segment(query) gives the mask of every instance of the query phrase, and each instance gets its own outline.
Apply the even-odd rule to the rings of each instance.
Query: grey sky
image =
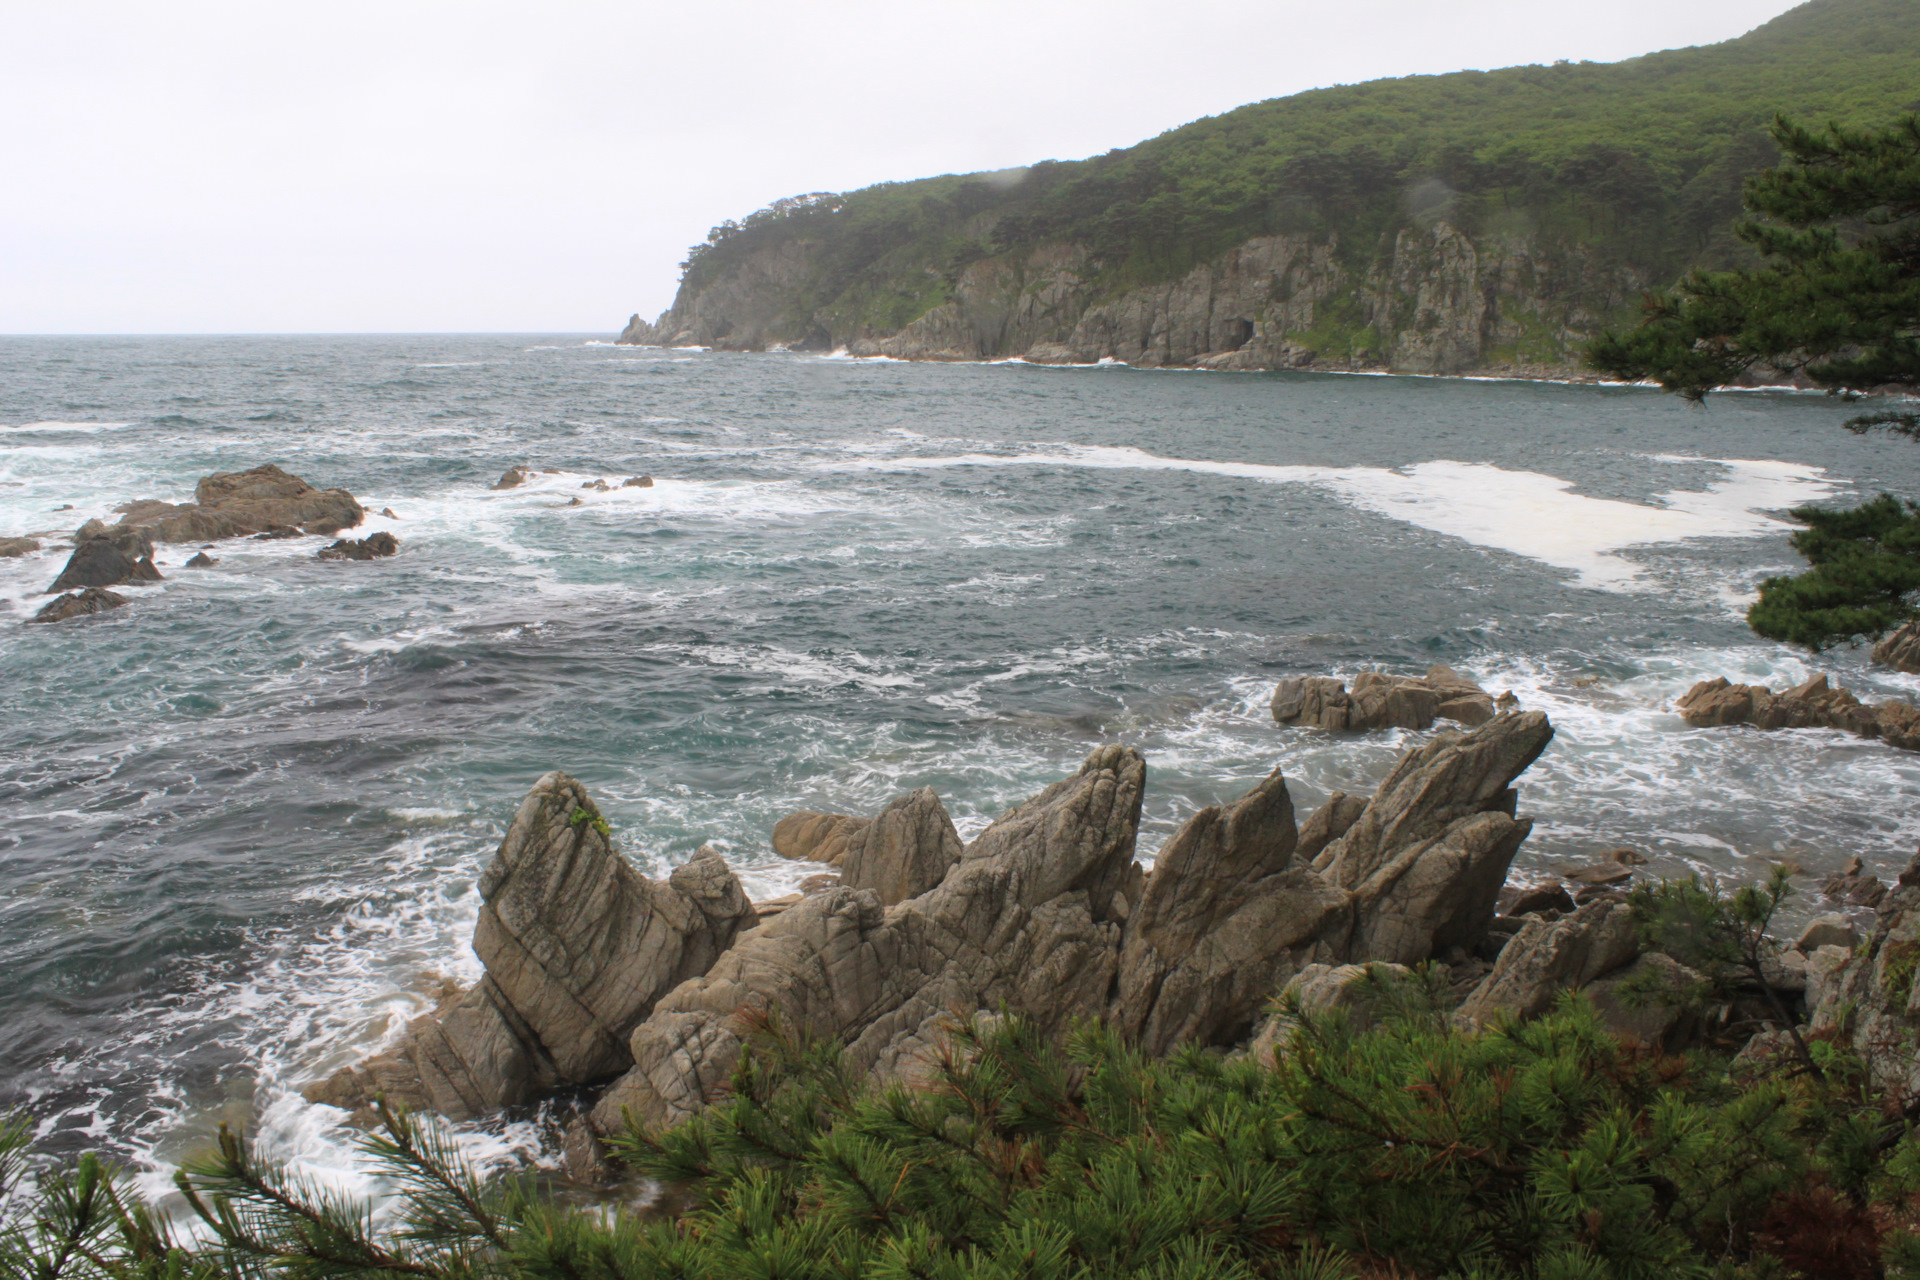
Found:
[[[513,3],[331,0],[324,4],[0,0],[0,332],[506,331],[613,330],[635,309],[652,316],[670,301],[683,251],[713,224],[793,193],[1094,154],[1248,102],[1337,82],[1565,59],[1606,60],[1733,37],[1793,7],[1789,0],[1194,0],[1023,0],[966,0]]]

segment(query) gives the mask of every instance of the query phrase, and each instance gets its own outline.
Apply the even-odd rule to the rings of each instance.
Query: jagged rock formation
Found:
[[[1920,674],[1920,618],[1907,623],[1879,640],[1871,651],[1872,660],[1903,672]]]
[[[1920,969],[1920,855],[1916,855],[1899,875],[1897,884],[1881,898],[1875,927],[1862,945],[1850,951],[1823,946],[1809,956],[1809,1004],[1813,1005],[1810,1022],[1813,1032],[1838,1036],[1854,1050],[1868,1074],[1870,1084],[1900,1098],[1912,1098],[1920,1087],[1920,984],[1914,980]]]
[[[122,515],[118,528],[145,529],[154,540],[167,543],[207,541],[291,530],[314,534],[333,534],[361,523],[365,513],[359,503],[344,489],[321,490],[269,463],[244,472],[211,474],[197,484],[193,504],[173,504],[151,499],[129,502],[115,509]]]
[[[1456,1021],[1465,1026],[1480,1025],[1502,1011],[1526,1019],[1545,1013],[1562,991],[1583,989],[1599,978],[1632,963],[1639,956],[1640,947],[1631,910],[1623,901],[1601,900],[1586,905],[1559,919],[1530,918],[1502,949],[1493,968],[1456,1012]]]
[[[613,849],[604,820],[581,784],[563,773],[541,777],[524,801],[479,885],[484,904],[473,943],[488,972],[480,984],[449,1008],[414,1021],[399,1047],[358,1067],[346,1068],[308,1092],[310,1099],[350,1108],[364,1105],[379,1088],[395,1099],[460,1117],[525,1099],[544,1088],[605,1080],[629,1066],[627,1039],[661,996],[686,979],[703,973],[755,916],[737,880],[718,856],[704,852],[676,870],[663,885],[639,874]]]
[[[1354,678],[1351,689],[1334,677],[1295,677],[1279,681],[1269,705],[1276,722],[1283,725],[1315,727],[1335,731],[1368,731],[1386,728],[1428,729],[1436,718],[1448,718],[1469,726],[1482,724],[1515,704],[1511,694],[1504,694],[1498,705],[1493,696],[1451,668],[1437,663],[1424,677],[1403,677],[1365,671]]]
[[[359,540],[340,539],[317,552],[317,558],[323,560],[350,560],[363,561],[395,555],[399,548],[398,539],[389,532],[381,531]]]
[[[1878,738],[1903,749],[1920,750],[1920,711],[1911,704],[1892,700],[1868,707],[1848,690],[1832,688],[1823,673],[1795,688],[1775,695],[1767,686],[1735,685],[1721,677],[1698,683],[1677,701],[1676,708],[1691,725],[1706,726],[1749,724],[1761,729],[1818,727],[1840,729],[1865,737]]]
[[[156,581],[162,579],[153,559],[152,540],[144,530],[120,526],[85,537],[79,542],[66,565],[46,591],[49,595],[78,589],[115,586],[131,582]]]
[[[1079,771],[1007,813],[976,838],[936,888],[887,909],[874,891],[838,887],[795,906],[740,941],[708,974],[673,991],[635,1031],[631,1043],[635,1067],[602,1098],[593,1115],[602,1132],[618,1128],[626,1111],[651,1124],[684,1116],[707,1104],[724,1084],[744,1045],[739,1014],[778,1018],[784,1027],[841,1042],[853,1069],[887,1077],[909,1071],[917,1055],[933,1046],[949,1013],[1005,1005],[1050,1032],[1062,1032],[1074,1017],[1104,1009],[1119,951],[1120,923],[1112,917],[1112,906],[1132,858],[1147,769],[1137,752],[1110,745],[1093,751]]]
[[[932,788],[927,787],[891,802],[872,821],[861,824],[845,840],[846,855],[836,864],[842,868],[841,884],[853,890],[869,889],[878,894],[883,907],[914,898],[938,885],[963,854],[962,841]]]
[[[32,623],[51,623],[102,612],[123,606],[127,603],[126,597],[100,587],[89,587],[82,591],[66,593],[44,606],[27,622]]]

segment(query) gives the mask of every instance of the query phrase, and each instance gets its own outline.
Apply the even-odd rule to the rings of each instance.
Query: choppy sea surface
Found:
[[[934,785],[966,836],[1115,738],[1150,760],[1143,859],[1187,816],[1281,766],[1303,811],[1334,789],[1368,790],[1420,733],[1343,737],[1274,727],[1264,705],[1278,676],[1453,665],[1553,716],[1559,736],[1520,786],[1536,827],[1515,868],[1525,878],[1624,844],[1649,852],[1653,871],[1751,875],[1786,857],[1818,876],[1853,855],[1888,874],[1920,840],[1920,758],[1829,731],[1692,730],[1671,711],[1671,698],[1709,674],[1781,684],[1824,669],[1867,696],[1920,694],[1920,679],[1867,669],[1863,650],[1812,657],[1753,637],[1741,616],[1759,578],[1795,568],[1783,508],[1920,488],[1920,448],[1843,432],[1844,409],[1817,395],[1728,394],[1700,412],[1648,390],[1406,378],[928,364],[614,347],[579,336],[0,339],[0,536],[65,532],[131,498],[189,499],[199,476],[273,461],[323,487],[347,486],[401,541],[396,559],[318,563],[319,539],[219,544],[214,570],[181,568],[197,545],[160,548],[164,577],[113,614],[57,626],[25,626],[68,548],[0,562],[0,1106],[28,1106],[50,1151],[100,1147],[158,1172],[225,1119],[246,1121],[281,1154],[351,1183],[351,1137],[297,1089],[394,1035],[448,977],[472,980],[476,877],[524,790],[548,768],[574,772],[601,801],[628,856],[656,875],[712,841],[760,897],[787,891],[808,871],[770,853],[772,823],[797,807],[869,813],[903,790]],[[545,1152],[538,1115],[473,1130],[477,1153]],[[526,488],[489,489],[511,463],[544,469]],[[645,473],[652,488],[581,488]]]

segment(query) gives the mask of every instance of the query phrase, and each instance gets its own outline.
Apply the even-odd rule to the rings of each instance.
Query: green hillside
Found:
[[[1473,238],[1518,232],[1546,244],[1578,244],[1590,257],[1665,281],[1690,264],[1731,261],[1742,252],[1725,230],[1738,211],[1741,180],[1774,158],[1765,127],[1777,112],[1815,121],[1877,122],[1920,106],[1920,0],[1814,0],[1735,40],[1607,64],[1559,64],[1386,80],[1318,90],[1250,105],[1089,160],[1044,163],[1003,175],[951,175],[784,203],[717,229],[689,255],[677,310],[769,249],[805,244],[805,278],[781,284],[787,340],[815,343],[893,332],[949,298],[961,271],[982,259],[1017,256],[1039,244],[1069,243],[1086,248],[1097,295],[1169,280],[1253,237],[1293,232],[1331,241],[1341,262],[1357,269],[1378,258],[1402,227],[1442,220]]]

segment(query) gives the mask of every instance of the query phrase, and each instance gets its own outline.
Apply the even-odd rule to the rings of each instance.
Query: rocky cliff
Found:
[[[1577,378],[1579,349],[1602,324],[1623,317],[1652,281],[1642,270],[1598,261],[1580,246],[1550,245],[1531,235],[1471,236],[1443,220],[1399,231],[1387,250],[1358,268],[1341,255],[1338,236],[1272,235],[1248,240],[1172,281],[1117,290],[1106,284],[1084,244],[1050,243],[974,262],[960,272],[947,298],[896,330],[804,307],[799,291],[809,276],[810,244],[786,240],[742,258],[736,267],[703,287],[686,289],[654,325],[634,316],[618,340],[632,344],[701,346],[732,350],[843,348],[855,355],[963,362],[1017,357],[1038,363],[1096,363],[1105,359],[1140,366],[1251,370],[1297,368]]]

